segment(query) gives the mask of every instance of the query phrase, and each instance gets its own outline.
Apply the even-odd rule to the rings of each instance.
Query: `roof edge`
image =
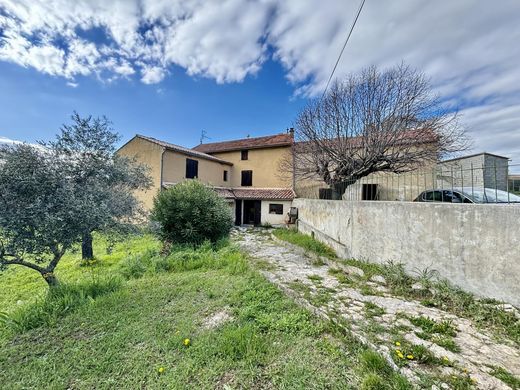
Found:
[[[154,143],[168,150],[180,153],[188,156],[200,158],[228,165],[233,167],[233,163],[219,158],[203,152],[194,150],[170,143],[156,139],[155,138],[139,134],[138,133],[117,150],[118,151],[128,144],[136,138],[139,138],[149,142]]]

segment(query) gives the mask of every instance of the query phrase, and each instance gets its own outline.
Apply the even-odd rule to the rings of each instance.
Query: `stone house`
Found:
[[[279,225],[285,223],[294,195],[292,175],[280,173],[279,164],[291,151],[293,140],[293,134],[290,132],[268,136],[213,143],[201,144],[191,149],[142,135],[136,135],[119,149],[117,153],[134,158],[149,167],[153,183],[152,188],[147,191],[140,191],[137,195],[149,211],[153,205],[153,199],[159,190],[169,187],[185,180],[197,179],[211,186],[223,197],[227,200],[234,213],[236,225],[257,225],[264,224]]]

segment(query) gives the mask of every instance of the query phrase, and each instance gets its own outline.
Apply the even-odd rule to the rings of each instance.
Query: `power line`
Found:
[[[344,43],[340,53],[329,78],[323,93],[321,99],[323,99],[335,72],[343,53],[348,42],[362,10],[366,0],[362,0],[359,7],[350,29],[347,37]]]

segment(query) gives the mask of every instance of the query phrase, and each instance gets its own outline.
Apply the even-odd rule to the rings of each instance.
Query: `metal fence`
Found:
[[[520,171],[520,164],[509,164],[505,163],[484,166],[440,165],[431,169],[418,169],[410,172],[397,174],[391,173],[375,173],[357,180],[347,181],[328,186],[324,183],[305,181],[297,183],[296,190],[297,197],[316,199],[344,200],[405,201],[467,203],[520,203],[520,174],[513,174]]]

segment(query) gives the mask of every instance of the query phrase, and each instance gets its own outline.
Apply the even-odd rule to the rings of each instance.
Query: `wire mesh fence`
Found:
[[[324,183],[312,182],[297,182],[296,191],[297,197],[316,199],[342,200],[393,201],[443,202],[458,203],[520,203],[520,172],[520,164],[509,164],[505,162],[498,164],[476,166],[448,165],[442,165],[429,169],[420,169],[405,173],[396,174],[383,172],[375,173],[357,180],[345,181],[329,186]]]

